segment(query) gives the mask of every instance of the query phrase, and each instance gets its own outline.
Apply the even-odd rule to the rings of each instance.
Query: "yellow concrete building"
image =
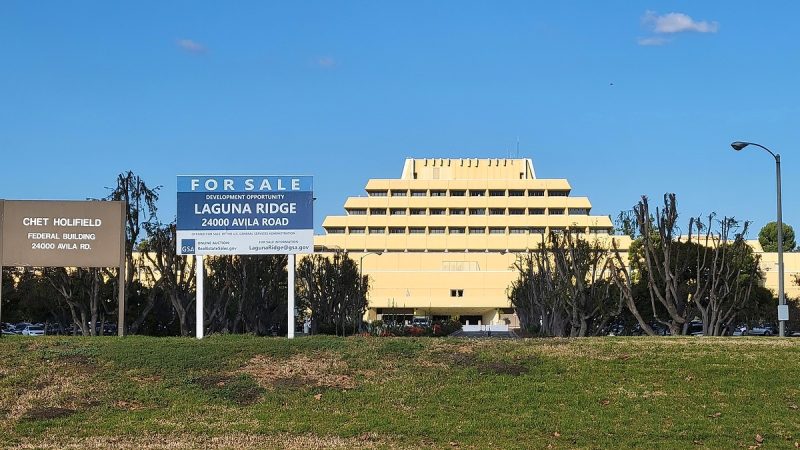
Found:
[[[327,217],[322,224],[326,234],[315,237],[315,251],[347,250],[362,266],[363,273],[372,279],[367,320],[392,318],[409,320],[414,316],[450,317],[459,316],[464,324],[517,324],[507,296],[507,289],[516,277],[513,266],[516,254],[537,247],[546,232],[569,229],[606,239],[614,227],[608,215],[591,215],[591,203],[587,197],[573,196],[567,179],[537,179],[531,159],[406,159],[400,179],[370,179],[366,185],[366,196],[348,198],[344,204],[346,215]]]
[[[777,295],[778,289],[778,252],[764,252],[762,247],[758,240],[752,240],[747,242],[753,249],[756,255],[760,255],[760,265],[764,286],[771,290]],[[800,252],[784,252],[784,290],[786,297],[794,299],[800,299],[800,285],[796,282],[796,277],[800,276]]]

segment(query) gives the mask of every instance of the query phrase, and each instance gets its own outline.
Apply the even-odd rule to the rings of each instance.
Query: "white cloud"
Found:
[[[177,42],[178,47],[185,51],[192,53],[198,53],[196,54],[204,53],[208,50],[206,47],[199,43],[190,39],[179,39]]]
[[[638,44],[642,46],[660,46],[669,43],[669,39],[661,37],[655,36],[651,37],[639,38],[637,40]]]
[[[719,28],[718,22],[696,21],[688,15],[683,13],[673,12],[662,15],[658,15],[655,11],[646,11],[641,21],[651,27],[653,31],[658,34],[669,34],[685,32],[712,33],[716,33]]]
[[[337,66],[338,62],[332,57],[328,56],[324,56],[316,59],[315,63],[318,67],[325,68],[332,68],[336,66]]]

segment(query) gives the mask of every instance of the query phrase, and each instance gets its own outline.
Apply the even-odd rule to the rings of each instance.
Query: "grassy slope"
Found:
[[[0,446],[161,448],[165,446],[224,447],[370,447],[399,447],[608,448],[745,448],[756,444],[756,434],[763,436],[763,447],[790,448],[800,439],[800,341],[751,338],[614,338],[571,340],[475,341],[398,338],[302,338],[294,340],[240,336],[213,336],[202,341],[174,338],[9,338],[0,340],[0,427]]]

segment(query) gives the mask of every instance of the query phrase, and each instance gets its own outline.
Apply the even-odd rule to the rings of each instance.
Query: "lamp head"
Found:
[[[745,142],[737,141],[732,143],[731,142],[731,146],[734,150],[739,151],[741,150],[750,144],[751,143]]]

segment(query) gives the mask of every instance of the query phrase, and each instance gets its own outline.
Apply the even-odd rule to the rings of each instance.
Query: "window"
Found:
[[[469,214],[472,215],[486,215],[486,209],[484,208],[470,208],[469,210]]]
[[[430,210],[429,214],[432,215],[445,215],[445,211],[447,211],[443,208],[430,208]]]
[[[429,227],[429,234],[444,234],[445,230],[445,228],[443,227]]]
[[[410,215],[426,215],[426,210],[423,208],[411,208],[409,211]]]
[[[464,215],[466,214],[466,210],[462,208],[450,208],[450,215]]]
[[[544,196],[545,191],[543,190],[528,190],[528,195],[531,197],[539,197]]]
[[[463,227],[449,227],[449,233],[452,234],[464,234],[465,232],[465,228]]]
[[[549,190],[547,195],[554,197],[567,197],[569,193],[569,191],[565,190]]]
[[[469,195],[472,197],[480,197],[485,196],[485,190],[469,190]]]
[[[390,214],[393,215],[406,215],[406,209],[404,208],[394,208],[390,210]]]
[[[546,231],[544,227],[533,227],[531,228],[530,229],[530,233],[533,234],[545,234]]]
[[[509,215],[524,215],[525,213],[525,209],[523,208],[509,208]]]
[[[348,229],[350,234],[364,234],[365,232],[365,228],[363,227],[349,227],[349,229]]]
[[[462,289],[451,289],[450,292],[450,296],[453,297],[463,297],[464,295],[464,290]]]
[[[569,208],[569,215],[588,215],[590,211],[586,208]]]
[[[433,197],[441,197],[446,196],[446,191],[444,190],[431,190],[430,192],[430,196]]]
[[[529,208],[529,215],[544,215],[545,213],[545,209],[543,208]]]
[[[527,230],[527,228],[523,227],[510,227],[509,230],[509,234],[526,234]]]
[[[464,190],[450,190],[450,196],[457,197],[461,197],[465,196],[466,191]]]
[[[549,214],[552,215],[564,215],[564,209],[562,208],[549,208]]]
[[[384,208],[370,208],[370,214],[373,215],[386,215],[386,209]]]
[[[379,190],[381,191],[368,191],[367,190],[368,196],[375,197],[386,197],[387,195],[387,191],[383,190]]]
[[[427,195],[427,191],[425,190],[412,190],[411,192],[411,196],[414,197],[424,197]]]
[[[550,232],[554,234],[559,235],[564,233],[565,229],[564,227],[551,227],[550,230]]]
[[[405,234],[405,227],[390,227],[389,230],[389,234]]]
[[[349,215],[366,215],[367,211],[365,208],[360,208],[358,209],[349,209],[348,212]]]
[[[386,230],[385,227],[369,227],[369,233],[372,234],[385,234]]]
[[[489,214],[492,215],[504,215],[505,213],[505,209],[503,208],[490,208],[489,210]]]
[[[489,230],[489,234],[505,234],[505,228],[503,227],[490,227]]]
[[[391,195],[394,197],[403,197],[407,196],[408,192],[405,190],[391,190]]]
[[[330,228],[326,228],[327,235],[328,234],[344,234],[345,230],[344,227],[332,227]]]
[[[597,228],[591,227],[590,230],[591,233],[602,235],[606,235],[610,234],[610,230],[606,228]]]
[[[489,192],[489,196],[494,197],[501,197],[505,196],[505,190],[490,190]]]
[[[485,227],[469,227],[469,233],[472,234],[485,234]]]
[[[525,191],[523,190],[509,190],[508,192],[508,196],[511,197],[520,197],[524,196]]]
[[[409,234],[425,234],[425,228],[423,227],[409,227]]]

